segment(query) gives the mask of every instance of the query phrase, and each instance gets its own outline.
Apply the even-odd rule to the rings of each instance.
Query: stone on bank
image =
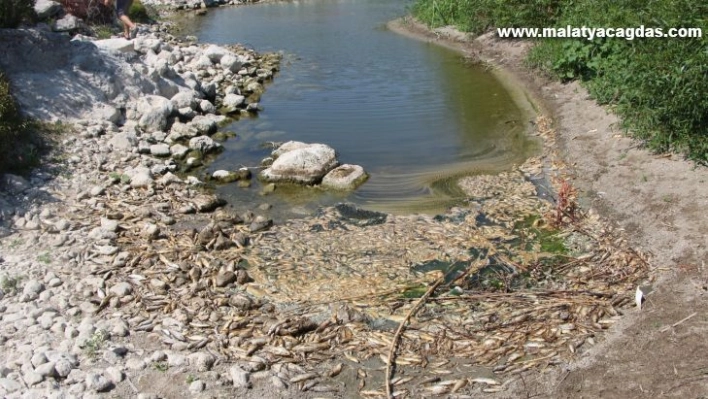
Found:
[[[339,163],[337,159],[335,150],[324,144],[311,144],[295,141],[290,141],[281,145],[271,153],[274,160],[270,164],[270,158],[261,163],[270,165],[259,174],[261,178],[270,182],[288,182],[312,185],[321,183],[321,188],[341,190],[353,190],[367,180],[368,176],[361,166],[346,164],[338,167]]]

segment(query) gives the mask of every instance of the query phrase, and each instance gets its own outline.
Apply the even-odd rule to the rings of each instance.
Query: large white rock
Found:
[[[284,143],[274,150],[272,151],[271,155],[274,157],[278,157],[282,155],[287,152],[297,149],[305,148],[311,145],[307,143],[296,141],[289,141]]]
[[[93,42],[99,49],[107,51],[128,53],[131,52],[135,52],[134,44],[131,41],[124,38],[109,38],[111,39],[97,40]]]
[[[224,98],[222,102],[223,107],[229,112],[233,112],[239,109],[239,107],[243,105],[245,101],[245,97],[241,95],[233,94],[227,94]]]
[[[96,107],[89,112],[86,119],[113,122],[111,123],[117,124],[121,121],[122,117],[121,111],[113,106],[106,104],[97,104]]]
[[[34,6],[35,11],[39,20],[44,20],[53,16],[59,13],[63,9],[60,3],[55,1],[49,0],[37,0]]]
[[[354,190],[365,181],[367,180],[368,176],[361,166],[357,165],[344,164],[330,171],[322,180],[321,187],[338,190]]]
[[[222,57],[230,53],[230,51],[222,47],[215,45],[211,45],[203,51],[203,55],[209,58],[210,62],[217,63],[222,59]]]
[[[173,113],[173,106],[171,101],[164,97],[152,95],[148,95],[139,99],[137,103],[137,111],[140,115],[138,122],[139,126],[149,131],[164,131],[167,126],[167,118]]]
[[[172,103],[174,108],[177,109],[188,107],[194,109],[197,107],[199,94],[193,91],[180,91],[171,98]]]
[[[182,123],[177,121],[171,126],[170,132],[165,141],[169,143],[198,136],[200,131],[190,123]]]
[[[190,139],[189,144],[189,148],[193,150],[198,150],[204,154],[216,151],[222,147],[220,143],[215,142],[214,140],[207,136],[201,136]]]
[[[220,59],[220,63],[223,68],[228,70],[234,73],[236,73],[241,69],[243,64],[238,56],[231,54],[226,54]]]
[[[52,27],[54,31],[61,32],[69,32],[77,30],[83,27],[84,25],[82,20],[70,14],[66,14],[65,16],[60,19],[56,20]]]
[[[331,170],[337,166],[337,162],[335,150],[328,146],[323,144],[310,144],[305,147],[294,149],[284,153],[277,158],[270,167],[262,171],[261,175],[265,180],[272,181],[287,181],[308,184],[313,184],[318,182]]]

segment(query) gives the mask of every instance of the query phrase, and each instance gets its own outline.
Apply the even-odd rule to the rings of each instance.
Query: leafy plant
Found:
[[[52,258],[50,254],[48,252],[44,252],[46,253],[40,254],[37,258],[37,260],[41,262],[46,264],[50,264],[52,262]]]
[[[611,105],[616,113],[622,117],[622,127],[646,144],[648,148],[661,152],[672,151],[683,152],[689,158],[704,164],[708,163],[708,87],[708,41],[705,36],[700,38],[637,38],[626,40],[622,38],[570,39],[540,39],[529,55],[530,64],[562,80],[581,80],[598,103]],[[535,0],[523,2],[519,0],[417,0],[412,9],[415,16],[432,26],[451,25],[475,33],[482,33],[492,27],[602,27],[661,28],[667,33],[670,28],[700,28],[704,34],[708,31],[708,3],[688,0],[618,1],[610,0],[584,1]]]
[[[23,278],[22,276],[8,277],[10,276],[0,276],[0,288],[6,293],[16,293],[19,289],[19,284]]]
[[[160,362],[154,362],[152,365],[153,369],[154,369],[161,372],[166,372],[169,368],[169,366],[167,362],[162,361]]]
[[[86,343],[85,345],[85,349],[87,356],[91,358],[95,358],[101,348],[107,337],[107,333],[101,329],[97,329]]]
[[[23,22],[32,22],[36,17],[34,9],[35,0],[0,0],[0,28],[16,28]]]

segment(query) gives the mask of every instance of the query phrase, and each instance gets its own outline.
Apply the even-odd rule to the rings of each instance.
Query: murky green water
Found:
[[[253,208],[255,203],[269,202],[282,212],[302,212],[343,200],[352,201],[367,208],[397,213],[416,212],[438,212],[460,201],[460,193],[454,188],[453,179],[461,174],[504,170],[523,161],[534,147],[524,135],[530,118],[491,73],[466,61],[456,52],[399,35],[388,30],[385,23],[406,14],[407,1],[395,0],[310,0],[255,5],[214,10],[206,16],[185,21],[186,31],[195,33],[201,41],[221,44],[242,43],[261,51],[282,51],[284,55],[281,71],[262,97],[263,112],[256,118],[240,120],[225,128],[237,133],[238,137],[225,143],[226,150],[208,169],[232,169],[241,165],[254,166],[270,152],[262,144],[291,140],[326,143],[336,149],[341,163],[361,164],[372,177],[356,191],[349,194],[326,193],[317,189],[279,186],[272,195],[260,197],[261,185],[257,181],[248,189],[233,185],[219,186],[218,192],[238,209]]]

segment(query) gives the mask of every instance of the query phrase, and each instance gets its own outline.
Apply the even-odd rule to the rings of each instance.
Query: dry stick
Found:
[[[434,283],[409,311],[399,325],[393,337],[389,353],[387,360],[385,381],[387,398],[392,399],[393,397],[391,389],[392,389],[391,379],[392,375],[392,367],[395,362],[395,355],[399,340],[408,321],[433,293],[446,279],[450,272],[437,279]],[[477,262],[471,263],[463,275],[468,275],[472,269],[478,269],[488,262],[479,259]]]
[[[692,318],[697,315],[697,312],[695,312],[690,315],[679,321],[669,326],[667,326],[661,329],[660,332],[665,332],[672,328],[673,328]]]
[[[386,366],[386,378],[385,382],[386,386],[386,394],[389,399],[393,398],[391,390],[391,386],[392,366],[395,361],[394,358],[398,342],[405,326],[410,318],[425,301],[435,290],[438,287],[445,281],[445,274],[435,281],[435,282],[408,312],[404,319],[402,320],[393,337]]]

